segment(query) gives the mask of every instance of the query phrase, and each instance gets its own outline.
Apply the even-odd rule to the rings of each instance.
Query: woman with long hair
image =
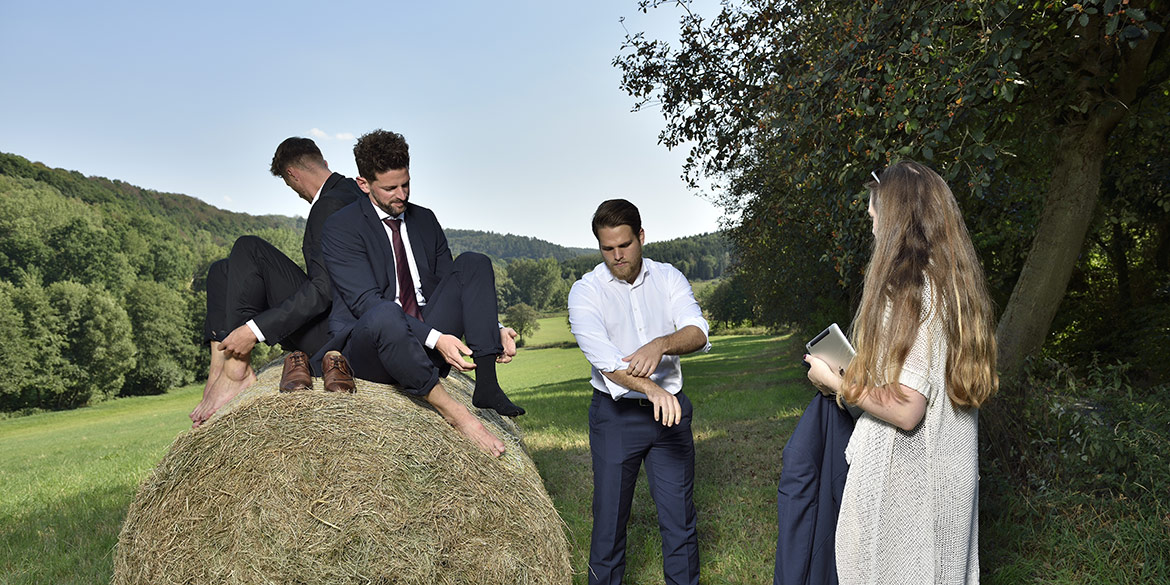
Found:
[[[868,187],[874,238],[873,252],[865,276],[863,293],[850,333],[857,354],[841,376],[819,359],[808,355],[809,378],[820,391],[863,410],[845,453],[849,466],[836,532],[836,561],[840,583],[978,583],[978,409],[998,388],[994,316],[983,273],[952,191],[936,172],[919,163],[904,161],[885,169]]]

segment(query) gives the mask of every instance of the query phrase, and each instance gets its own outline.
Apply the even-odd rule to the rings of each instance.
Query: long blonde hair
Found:
[[[865,276],[862,298],[852,326],[852,341],[858,353],[844,373],[841,397],[854,404],[871,392],[881,392],[880,398],[905,398],[898,381],[905,361],[924,318],[941,318],[947,341],[946,378],[949,396],[955,405],[978,407],[994,394],[998,386],[994,317],[984,275],[954,196],[944,180],[933,170],[916,162],[902,161],[884,170],[878,180],[867,185],[876,215],[874,248]],[[922,315],[924,289],[930,291],[933,316]]]

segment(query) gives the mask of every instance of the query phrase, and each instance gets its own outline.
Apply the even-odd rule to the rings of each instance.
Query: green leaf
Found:
[[[1090,20],[1088,14],[1081,13],[1079,19],[1079,25],[1086,28]]]
[[[934,160],[934,154],[933,149],[929,146],[923,146],[922,150],[922,154],[925,160]]]

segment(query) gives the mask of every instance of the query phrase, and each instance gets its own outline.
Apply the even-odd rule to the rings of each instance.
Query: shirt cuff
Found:
[[[425,346],[429,349],[434,349],[441,334],[439,331],[432,328],[425,341]]]
[[[256,337],[258,342],[263,342],[267,340],[264,335],[260,330],[254,320],[250,320],[246,322],[246,324]]]
[[[603,373],[601,377],[605,385],[608,392],[614,400],[618,400],[627,394],[634,391],[612,380]],[[612,372],[628,370],[628,363],[619,360],[619,365],[608,371]]]

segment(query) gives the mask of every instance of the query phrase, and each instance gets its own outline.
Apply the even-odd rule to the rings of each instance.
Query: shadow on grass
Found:
[[[55,585],[109,583],[112,574],[114,549],[123,520],[136,486],[121,486],[99,489],[47,502],[42,502],[18,515],[0,518],[0,555],[5,563],[0,569],[5,584],[14,585],[51,583]]]

